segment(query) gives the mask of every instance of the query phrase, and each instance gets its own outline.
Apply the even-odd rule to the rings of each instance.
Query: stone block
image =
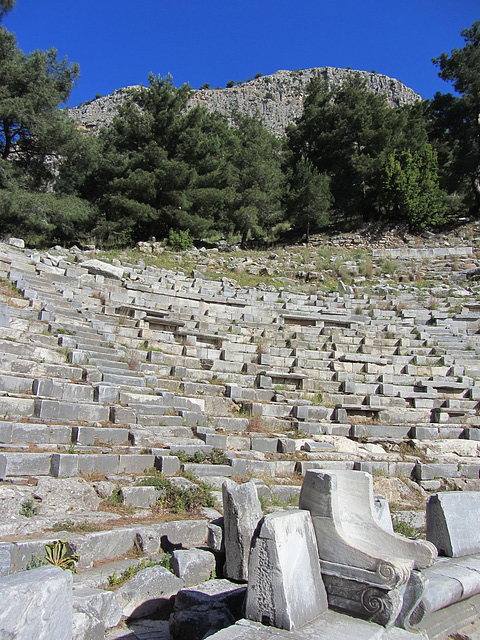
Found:
[[[225,580],[214,579],[194,587],[180,590],[175,598],[174,610],[169,620],[169,630],[173,640],[183,640],[187,638],[191,640],[200,640],[213,632],[226,627],[233,628],[235,620],[241,617],[241,611],[246,588]]]
[[[87,270],[89,274],[97,276],[98,275],[103,276],[109,278],[120,280],[123,276],[124,268],[120,266],[115,266],[104,262],[97,259],[91,259],[83,262],[79,264],[79,267]]]
[[[51,456],[50,473],[52,476],[57,478],[64,477],[71,477],[77,475],[78,471],[78,455],[72,454],[63,454],[53,453]]]
[[[136,487],[122,487],[121,492],[124,499],[124,504],[140,508],[149,508],[155,505],[162,492],[155,487],[151,486],[140,486]]]
[[[50,465],[51,453],[34,453],[12,452],[7,452],[3,454],[5,457],[7,462],[6,467],[6,476],[25,476],[50,475]]]
[[[211,446],[215,448],[219,448],[224,450],[227,449],[227,436],[219,434],[205,434],[205,441],[204,439],[206,445]]]
[[[216,522],[208,523],[207,528],[207,545],[212,551],[217,552],[224,552],[223,533],[223,517]],[[1,557],[1,548],[0,550],[0,559]]]
[[[0,638],[11,638],[17,640],[72,640],[72,574],[57,567],[50,566],[16,574],[0,579],[0,597],[2,604],[0,615]]]
[[[252,541],[249,565],[249,579],[246,602],[246,617],[261,623],[290,631],[309,622],[325,612],[328,607],[326,591],[322,581],[315,534],[309,511],[296,511],[288,513],[275,513],[266,515],[260,523]]]
[[[251,449],[254,451],[258,451],[268,453],[277,453],[277,438],[262,438],[256,437],[251,439]]]
[[[185,472],[194,474],[197,477],[220,476],[229,477],[234,474],[232,466],[226,465],[217,465],[205,464],[187,463],[182,466]]]
[[[31,417],[34,413],[35,403],[34,399],[26,398],[19,398],[6,396],[2,396],[0,399],[0,415],[4,417]]]
[[[176,474],[180,469],[180,462],[177,456],[163,455],[155,455],[155,468],[162,473],[167,476],[172,476]]]
[[[114,474],[118,472],[118,462],[119,456],[115,454],[90,454],[88,455],[81,455],[78,459],[78,469],[79,473],[87,475],[92,473],[109,474]]]
[[[12,556],[14,554],[15,548],[12,543],[0,543],[0,577],[8,576],[11,572]]]
[[[89,533],[84,536],[86,545],[87,543],[93,557],[96,561],[100,561],[113,558],[128,553],[132,548],[134,544],[136,531],[135,527],[122,527],[111,530]]]
[[[290,438],[282,437],[277,439],[277,451],[280,453],[289,454],[293,454],[295,451],[295,440]]]
[[[93,385],[94,401],[103,404],[111,404],[119,402],[119,390],[118,386],[111,384],[105,384],[97,383]]]
[[[135,535],[135,543],[142,552],[150,555],[159,553],[160,549],[160,536],[158,532],[154,527],[142,526],[137,531]]]
[[[452,557],[458,557],[480,553],[480,529],[478,525],[480,514],[480,494],[476,491],[451,491],[434,494],[429,497],[426,507],[426,538],[435,545],[441,555]]]
[[[155,460],[155,456],[148,454],[133,454],[129,455],[119,455],[118,473],[142,473],[154,466]]]
[[[174,574],[183,580],[186,587],[195,585],[210,579],[215,571],[216,562],[214,554],[209,551],[198,549],[191,549],[187,550],[173,550],[171,563]]]
[[[124,616],[132,618],[139,618],[144,617],[152,613],[157,612],[167,605],[170,597],[178,592],[183,586],[183,581],[174,575],[164,567],[154,566],[142,570],[116,591],[117,601],[122,610]]]
[[[263,513],[254,483],[248,482],[242,485],[237,485],[234,481],[226,480],[222,487],[224,518],[224,538],[226,557],[224,569],[224,576],[234,580],[243,581],[248,580],[248,559],[251,541],[254,532]]]
[[[97,616],[96,612],[87,604],[76,601],[73,601],[72,640],[104,640],[105,634],[105,624]]]
[[[6,476],[7,466],[7,459],[5,455],[0,455],[0,481],[4,480]]]
[[[207,537],[207,522],[204,520],[185,520],[183,521],[175,521],[164,523],[155,524],[151,525],[158,533],[160,537],[163,551],[170,551],[175,548],[187,548],[205,545]]]
[[[87,607],[93,611],[99,620],[103,622],[105,628],[111,628],[116,626],[120,621],[122,616],[122,612],[117,602],[116,596],[113,592],[100,589],[90,588],[86,588],[75,589],[73,593],[73,599],[74,603],[83,607]]]

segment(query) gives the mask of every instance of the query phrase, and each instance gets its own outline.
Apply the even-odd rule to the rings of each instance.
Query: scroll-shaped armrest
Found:
[[[376,518],[374,510],[372,477],[368,473],[357,471],[335,471],[309,470],[306,474],[300,497],[300,508],[309,510],[312,516],[323,571],[329,571],[329,567],[344,571],[345,577],[356,570],[368,572],[372,583],[387,588],[394,588],[406,583],[413,569],[422,569],[431,565],[437,556],[437,552],[433,544],[423,541],[414,541],[383,529]]]

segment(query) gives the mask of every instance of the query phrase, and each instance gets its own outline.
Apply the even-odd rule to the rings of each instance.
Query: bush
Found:
[[[170,509],[176,514],[183,511],[190,512],[194,512],[201,507],[214,507],[215,503],[214,499],[210,492],[209,488],[205,485],[198,485],[182,488],[170,485],[160,500],[161,504]]]
[[[188,230],[178,230],[170,229],[169,234],[169,244],[174,250],[179,251],[187,250],[191,249],[193,245],[193,241]]]

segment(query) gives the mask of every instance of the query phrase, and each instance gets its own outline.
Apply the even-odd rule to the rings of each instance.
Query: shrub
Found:
[[[170,509],[175,513],[184,511],[192,513],[201,507],[212,507],[216,505],[213,497],[210,492],[209,488],[205,485],[196,485],[184,488],[177,487],[170,484],[165,493],[160,500],[161,504]]]
[[[168,241],[173,250],[180,251],[187,250],[191,249],[193,245],[193,241],[188,230],[178,230],[170,229],[169,233],[169,237]]]

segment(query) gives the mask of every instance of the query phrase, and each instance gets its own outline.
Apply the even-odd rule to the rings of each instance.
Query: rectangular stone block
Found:
[[[118,386],[111,384],[104,384],[98,383],[93,385],[94,397],[94,401],[103,404],[111,404],[115,403],[119,401],[119,390]]]
[[[51,456],[50,474],[54,477],[72,477],[78,475],[78,460],[79,456],[74,454],[65,454],[53,453]]]
[[[180,464],[179,460],[176,456],[164,455],[155,455],[155,468],[162,473],[167,476],[172,476],[176,474],[180,469]]]
[[[26,398],[21,398],[2,396],[0,399],[0,415],[3,417],[28,417],[34,415],[34,399]]]
[[[78,465],[78,470],[80,474],[88,475],[92,473],[109,474],[114,474],[118,472],[118,460],[119,456],[116,454],[91,454],[87,455],[83,455],[79,456]]]
[[[140,455],[119,455],[118,473],[142,473],[154,466],[155,460],[155,456],[148,454],[143,455],[139,454]]]
[[[4,452],[4,456],[6,460],[6,476],[23,476],[50,475],[50,465],[51,453],[34,453],[12,452]]]

